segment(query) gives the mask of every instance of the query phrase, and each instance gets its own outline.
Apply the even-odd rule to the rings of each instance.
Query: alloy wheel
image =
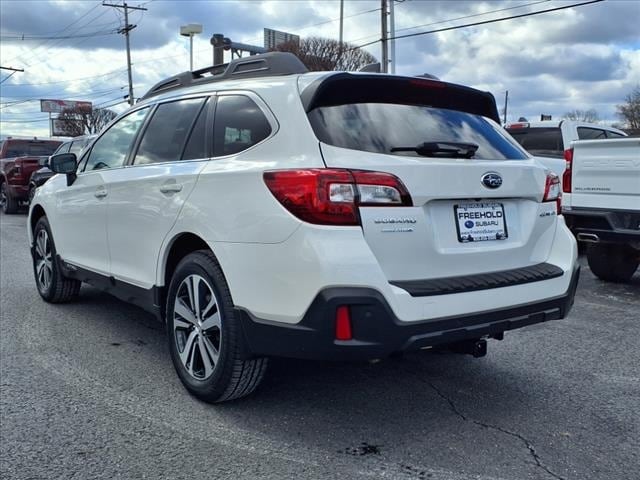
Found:
[[[222,334],[221,319],[218,301],[211,286],[207,280],[199,275],[191,274],[182,281],[177,290],[174,302],[173,331],[179,358],[189,375],[198,380],[205,380],[213,374],[219,361]]]
[[[53,269],[51,243],[47,231],[44,229],[40,229],[37,235],[35,245],[35,266],[38,285],[42,291],[47,291],[50,287],[53,274]]]

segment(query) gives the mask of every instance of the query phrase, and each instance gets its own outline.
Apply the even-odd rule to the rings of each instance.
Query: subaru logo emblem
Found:
[[[502,184],[502,177],[498,173],[494,172],[488,172],[483,175],[481,179],[483,185],[490,189],[494,189],[499,188]]]

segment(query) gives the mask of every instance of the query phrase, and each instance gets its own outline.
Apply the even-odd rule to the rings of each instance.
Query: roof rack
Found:
[[[305,73],[309,71],[298,57],[291,53],[285,52],[271,52],[263,54],[255,55],[248,57],[236,59],[228,63],[209,67],[191,72],[187,71],[160,81],[149,90],[141,99],[143,100],[168,91],[192,85],[197,85],[232,79],[241,79]]]

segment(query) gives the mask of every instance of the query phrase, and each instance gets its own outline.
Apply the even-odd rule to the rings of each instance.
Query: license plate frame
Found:
[[[458,242],[463,243],[504,240],[508,238],[507,222],[503,203],[499,202],[462,202],[454,205],[454,220],[456,227]]]

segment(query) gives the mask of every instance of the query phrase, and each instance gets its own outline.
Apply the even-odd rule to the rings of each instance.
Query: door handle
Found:
[[[98,189],[94,192],[94,196],[99,199],[103,198],[107,196],[107,191],[105,187],[98,187]]]
[[[160,186],[160,192],[165,193],[176,193],[181,191],[182,189],[182,185],[174,182],[167,182]]]

